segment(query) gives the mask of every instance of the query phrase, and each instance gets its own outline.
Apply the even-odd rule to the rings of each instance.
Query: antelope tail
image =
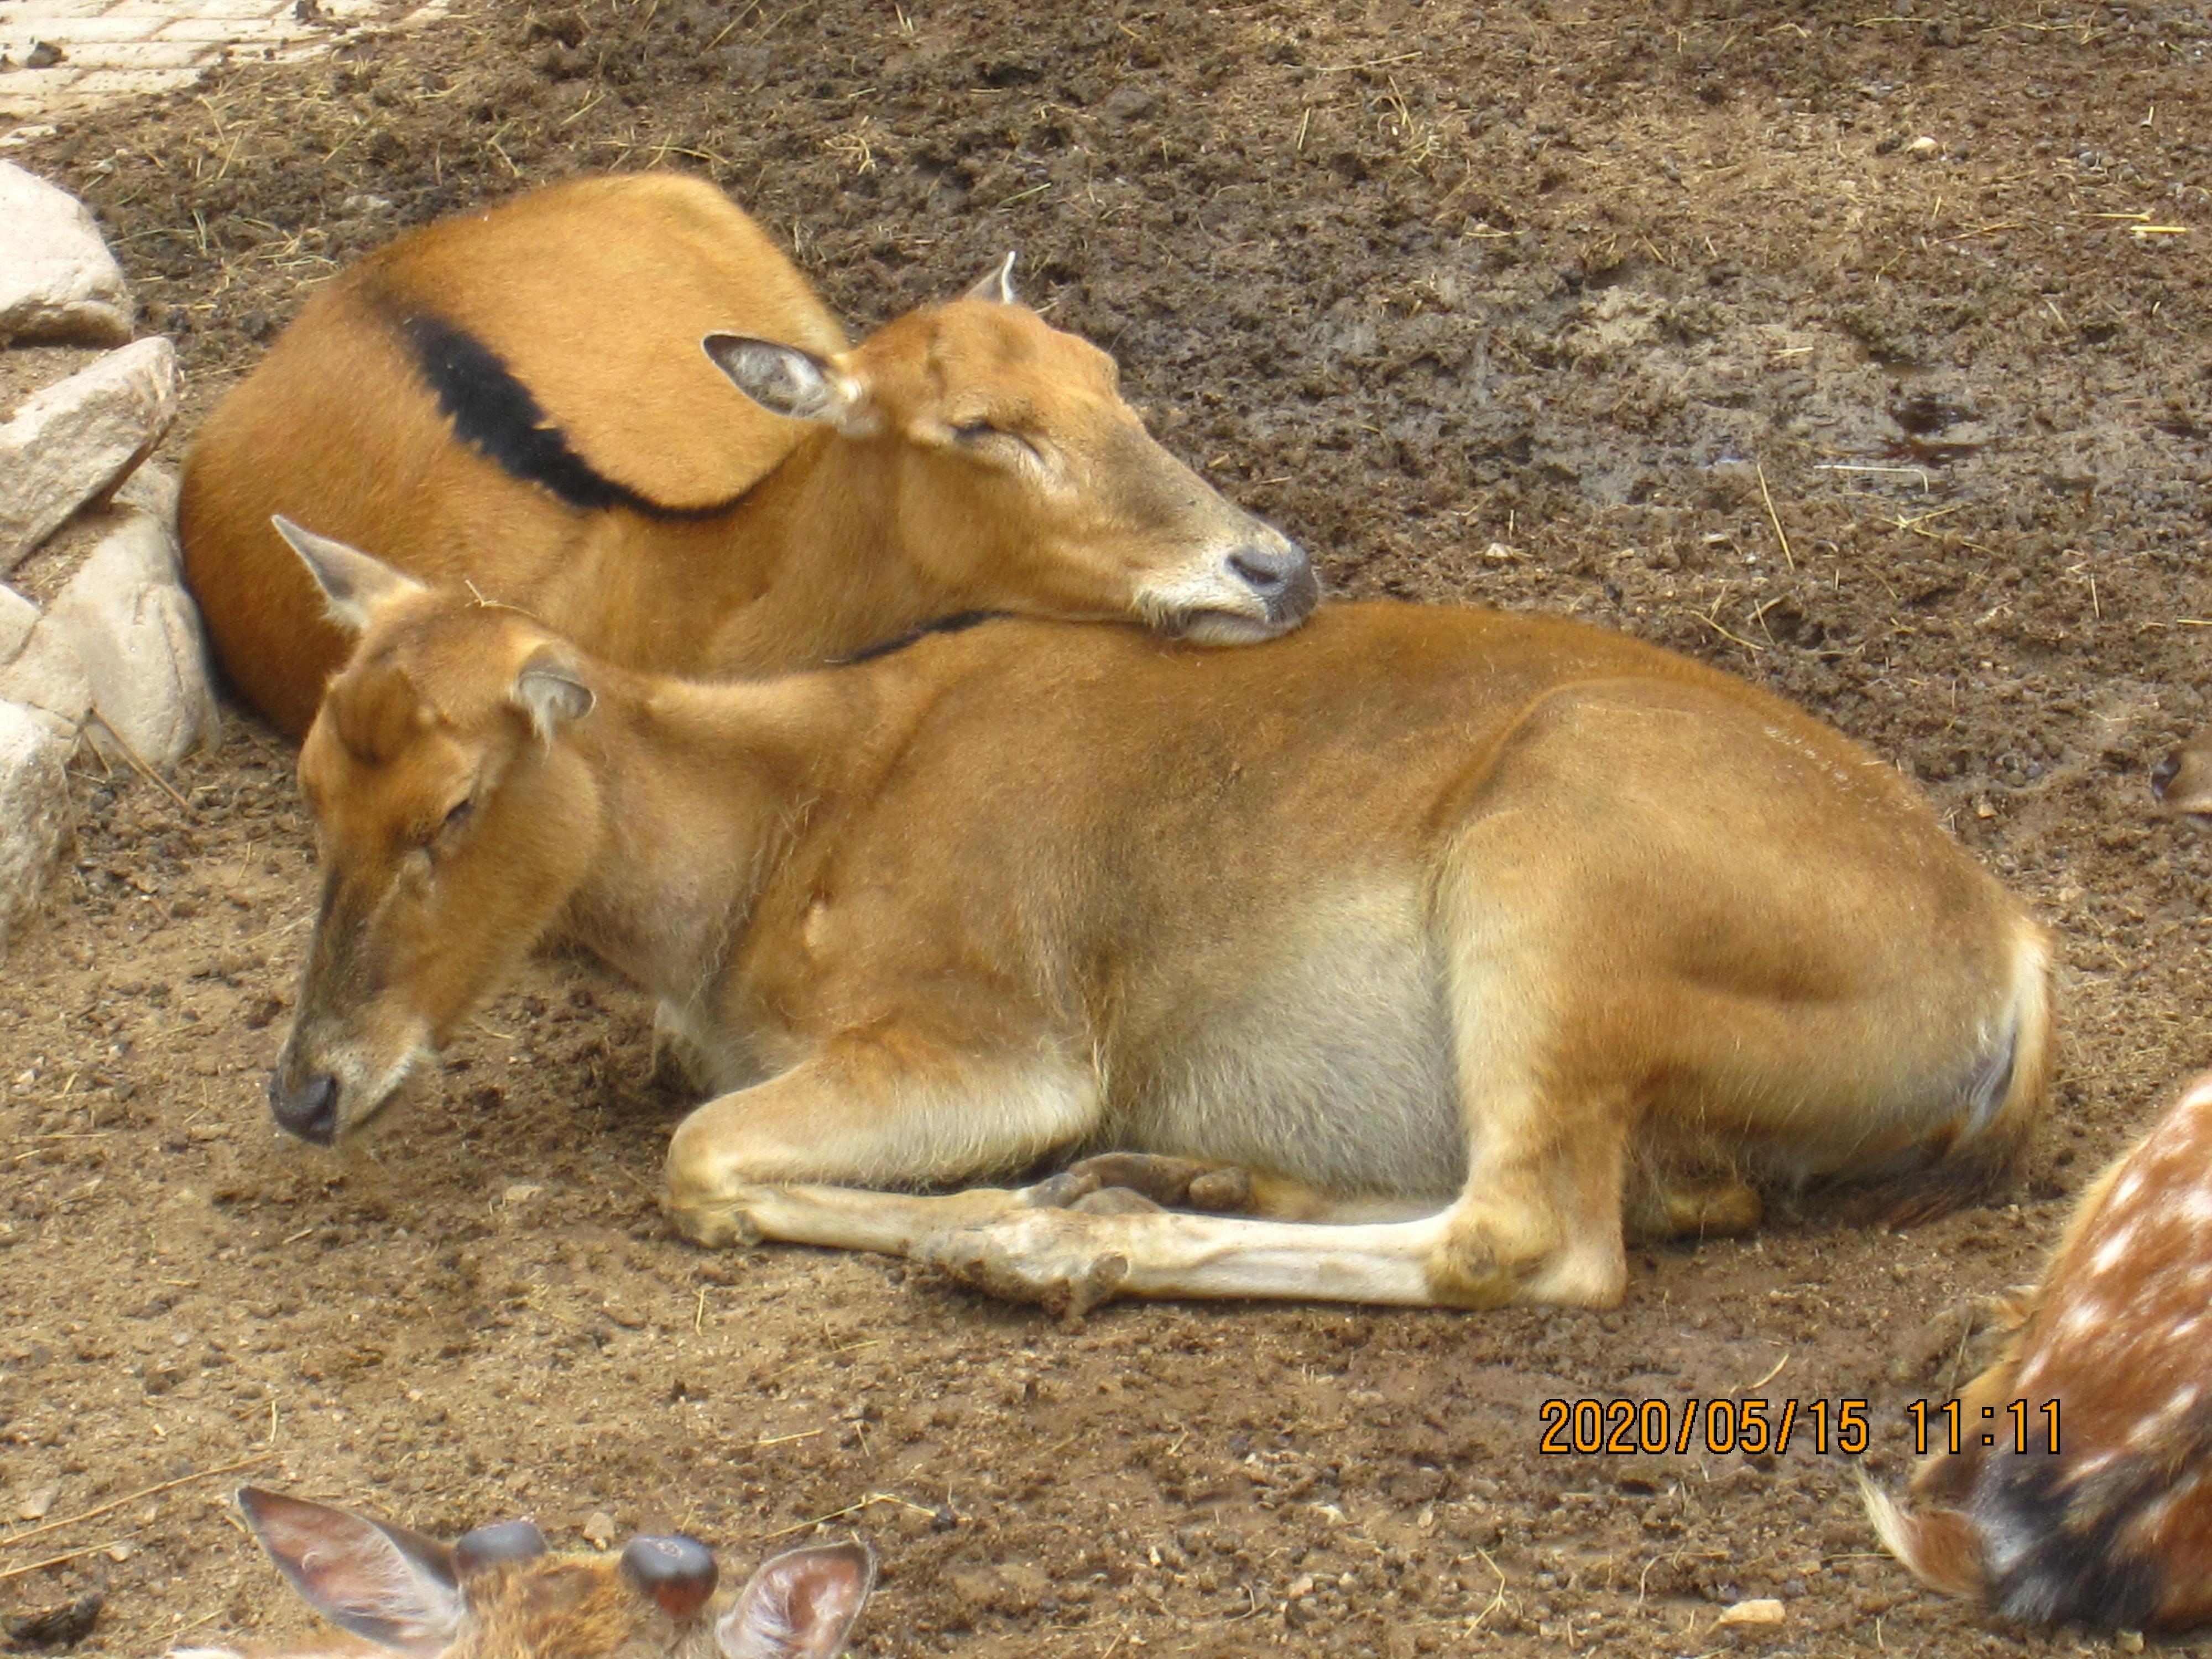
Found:
[[[1923,1584],[1940,1592],[1960,1597],[1980,1598],[1985,1589],[1979,1538],[1966,1515],[1958,1510],[1936,1509],[1915,1515],[1862,1472],[1858,1475],[1860,1493],[1868,1517],[1884,1547]]]

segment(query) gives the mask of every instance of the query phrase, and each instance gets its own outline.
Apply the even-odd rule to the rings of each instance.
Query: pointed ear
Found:
[[[270,520],[276,531],[301,557],[324,594],[331,619],[351,633],[361,633],[377,608],[406,594],[423,591],[422,585],[382,562],[342,542],[311,532],[279,514]]]
[[[511,701],[528,716],[539,739],[549,743],[561,726],[586,717],[595,706],[596,697],[567,651],[549,642],[538,647],[519,672],[511,691]]]
[[[963,293],[963,298],[1010,305],[1020,303],[1012,281],[1012,273],[1018,257],[1016,252],[1010,251]]]
[[[791,418],[830,424],[850,435],[865,435],[868,422],[866,393],[860,384],[831,361],[800,349],[752,337],[713,332],[702,340],[706,353],[742,392],[770,412]]]
[[[237,1500],[258,1540],[304,1598],[332,1623],[380,1646],[420,1659],[429,1659],[449,1645],[460,1624],[464,1606],[447,1547],[408,1529],[330,1507],[248,1486],[240,1489]]]
[[[723,1659],[830,1659],[842,1650],[852,1626],[873,1585],[877,1565],[866,1545],[855,1542],[841,1546],[797,1550],[773,1558],[757,1570],[736,1604],[716,1627],[717,1643]]]

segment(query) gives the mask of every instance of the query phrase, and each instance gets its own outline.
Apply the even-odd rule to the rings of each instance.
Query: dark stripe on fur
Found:
[[[515,478],[540,486],[580,512],[623,508],[657,520],[702,520],[726,513],[742,497],[700,507],[670,507],[599,473],[570,447],[564,434],[496,353],[472,336],[425,312],[394,309],[392,320],[457,437]]]
[[[988,621],[1003,618],[1010,613],[972,610],[931,621],[903,635],[878,643],[836,660],[833,666],[848,666],[872,661],[892,654],[933,635],[960,633]]]
[[[2163,1571],[2156,1560],[2117,1553],[2115,1536],[2130,1520],[2171,1488],[2173,1471],[2141,1457],[2126,1457],[2094,1480],[2094,1492],[2062,1480],[2063,1465],[2036,1448],[2026,1454],[1993,1457],[1972,1509],[1983,1534],[1990,1605],[2005,1616],[2035,1625],[2075,1619],[2124,1629],[2142,1629],[2154,1620],[2166,1593]],[[2017,1557],[2000,1567],[1991,1547],[2003,1540],[2031,1540]]]

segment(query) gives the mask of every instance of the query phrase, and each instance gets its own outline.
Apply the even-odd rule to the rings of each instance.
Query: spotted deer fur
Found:
[[[2127,1628],[2183,1629],[2212,1620],[2212,1073],[2195,1080],[2136,1145],[2093,1182],[2078,1201],[2039,1285],[2012,1304],[2013,1331],[2001,1357],[1960,1394],[1961,1450],[1929,1457],[1912,1480],[1913,1509],[1869,1485],[1866,1501],[1884,1544],[1928,1585],[1954,1595],[1980,1597],[2003,1616],[2034,1624],[2075,1619]],[[2023,1405],[2027,1449],[2014,1449],[2013,1402]],[[2058,1402],[2058,1445],[2049,1445],[2045,1407]],[[1978,1443],[1994,1424],[1994,1447]]]

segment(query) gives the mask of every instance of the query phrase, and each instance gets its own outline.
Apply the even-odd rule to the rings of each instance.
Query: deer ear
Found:
[[[874,427],[863,384],[833,362],[799,348],[747,336],[717,332],[707,335],[701,343],[708,356],[745,396],[770,412],[790,418],[828,424],[851,436],[866,436]]]
[[[405,1528],[247,1486],[238,1492],[239,1505],[267,1553],[306,1600],[334,1624],[381,1647],[419,1659],[429,1659],[449,1646],[461,1622],[464,1603],[447,1547]]]
[[[408,593],[423,591],[422,585],[376,558],[343,543],[306,530],[280,514],[272,516],[272,526],[303,561],[324,595],[331,619],[350,633],[362,633],[377,608]]]
[[[561,726],[590,714],[596,703],[596,696],[583,678],[582,672],[559,647],[549,643],[538,647],[520,670],[511,692],[511,701],[528,716],[540,741],[548,743]]]
[[[844,1646],[853,1624],[873,1585],[876,1566],[873,1553],[863,1544],[856,1542],[841,1546],[794,1550],[770,1559],[757,1571],[738,1601],[716,1627],[717,1644],[723,1659],[832,1659]]]
[[[963,294],[964,298],[1010,305],[1021,303],[1012,282],[1012,273],[1018,257],[1016,251],[1009,251],[1003,258],[974,283]]]

